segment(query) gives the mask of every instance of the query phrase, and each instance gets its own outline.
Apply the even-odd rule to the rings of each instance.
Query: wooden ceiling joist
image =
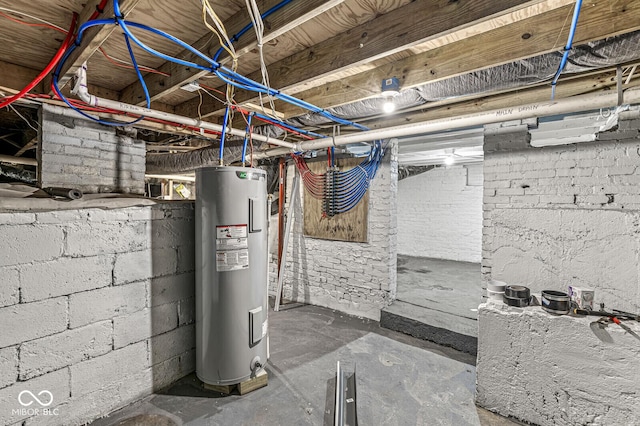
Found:
[[[366,23],[335,36],[310,48],[304,50],[268,66],[271,86],[288,93],[295,92],[296,87],[309,83],[314,80],[400,52],[425,42],[447,32],[458,30],[502,15],[535,2],[524,0],[506,0],[499,2],[488,0],[468,0],[453,2],[446,0],[418,0],[379,16]],[[177,107],[177,111],[188,116],[195,116],[200,102],[196,98]],[[206,99],[200,108],[202,115],[206,116],[220,109],[221,105],[213,99]],[[238,103],[255,100],[255,93],[238,92],[235,98]],[[261,81],[260,70],[247,76],[256,81]],[[380,80],[377,84],[379,90]]]
[[[400,77],[402,88],[408,88],[523,59],[555,51],[561,50],[566,40],[569,29],[566,25],[559,33],[558,22],[563,22],[573,6],[565,6],[476,36],[405,58],[369,71],[328,83],[296,94],[299,98],[324,108],[349,103],[376,96],[380,91],[380,81],[391,76]],[[624,1],[587,3],[583,7],[573,44],[584,43],[634,31],[640,29],[640,2],[631,0]],[[282,103],[276,107],[288,117],[303,113],[300,109]],[[181,111],[182,107],[178,106],[175,111]]]
[[[87,29],[84,34],[82,40],[82,45],[75,49],[66,62],[61,71],[59,81],[61,87],[68,82],[80,66],[90,58],[102,45],[106,40],[116,29],[116,25],[102,25]],[[86,22],[95,11],[97,5],[101,2],[98,0],[90,0],[84,7],[81,13],[78,21],[80,25]],[[120,0],[120,9],[122,14],[126,17],[136,6],[142,0]],[[101,16],[114,17],[113,2],[108,2]],[[46,79],[44,88],[50,87],[50,79]]]
[[[314,18],[345,0],[333,0],[329,1],[317,0],[304,1],[292,2],[265,19],[269,29],[265,31],[263,43],[266,43],[289,31],[305,22]],[[152,100],[157,100],[183,86],[210,73],[186,67],[170,62],[166,62],[160,66],[159,71],[170,75],[150,74],[144,77]],[[237,33],[250,22],[246,10],[242,9],[224,23],[227,33],[231,36]],[[144,95],[139,83],[135,82],[122,91],[121,101],[128,103],[143,105],[144,101]],[[257,42],[254,34],[251,30],[237,41],[234,45],[237,55],[241,56],[255,48]],[[219,44],[218,38],[211,34],[207,34],[192,44],[203,52],[213,56]],[[177,56],[184,60],[197,63],[203,62],[187,49]],[[282,0],[264,0],[262,10],[267,10],[278,4]],[[227,64],[229,60],[225,53],[220,63]]]
[[[5,62],[0,60],[0,73],[2,86],[17,90],[19,91],[28,84],[38,75],[39,71],[28,68]],[[42,86],[39,85],[34,88],[35,91],[41,91]]]

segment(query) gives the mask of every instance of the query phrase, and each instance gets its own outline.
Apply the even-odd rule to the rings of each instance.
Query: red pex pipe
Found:
[[[44,70],[40,74],[18,93],[1,103],[0,104],[0,108],[5,107],[22,98],[31,90],[43,80],[45,76],[49,74],[58,63],[64,54],[74,37],[74,33],[76,28],[78,15],[74,12],[70,29],[65,39],[55,55]]]

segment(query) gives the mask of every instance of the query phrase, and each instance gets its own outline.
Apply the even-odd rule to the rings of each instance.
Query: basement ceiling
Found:
[[[382,78],[399,77],[402,90],[561,50],[566,42],[575,3],[571,0],[413,0],[292,0],[264,19],[264,57],[272,87],[323,108],[328,108],[379,97]],[[70,0],[35,0],[28,2],[0,0],[0,90],[19,90],[45,67],[62,42],[64,34],[47,28],[27,26],[9,18],[33,23],[35,17],[68,29],[74,11],[84,20],[95,10],[99,0],[83,3]],[[114,26],[87,30],[82,44],[65,64],[62,80],[68,80],[83,61],[87,60],[89,89],[102,97],[143,105],[143,92],[134,72],[123,67],[128,55],[121,28]],[[203,91],[189,92],[179,88],[196,80],[212,94],[224,90],[224,84],[212,74],[165,61],[134,46],[134,51],[139,64],[154,70],[145,75],[154,108],[191,117],[202,117],[213,122],[221,123],[224,104]],[[367,127],[379,128],[550,99],[550,85],[545,82],[530,86],[473,93],[451,99],[444,99],[388,115],[379,114],[368,118]],[[217,38],[203,23],[201,2],[196,0],[120,0],[127,19],[161,29],[212,57],[221,45]],[[578,45],[640,30],[640,2],[632,0],[601,0],[583,3],[573,45]],[[615,88],[615,68],[611,66],[562,78],[557,89],[556,99]],[[211,4],[231,37],[250,22],[245,0],[211,0]],[[254,31],[247,31],[235,44],[239,55],[238,72],[260,82],[260,64]],[[134,34],[153,48],[168,55],[189,59],[191,54],[165,39],[134,29]],[[299,108],[276,100],[275,107],[279,116],[287,119],[305,113]],[[237,89],[234,100],[241,105],[256,105],[259,101],[254,93]],[[634,86],[633,63],[624,63],[627,87]],[[279,4],[282,0],[258,0],[261,13]],[[50,79],[46,80],[31,92],[48,93]],[[110,0],[101,18],[113,18],[113,8]],[[223,54],[221,63],[230,64]]]

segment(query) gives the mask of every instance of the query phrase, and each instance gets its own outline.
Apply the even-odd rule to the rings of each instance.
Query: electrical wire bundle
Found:
[[[144,92],[147,105],[150,105],[150,96],[131,47],[131,41],[147,52],[163,59],[180,65],[210,72],[214,74],[229,86],[267,95],[310,111],[318,113],[339,124],[351,126],[361,130],[368,130],[366,127],[351,121],[339,118],[320,108],[245,77],[228,68],[174,36],[155,28],[135,22],[125,20],[121,12],[118,0],[113,0],[115,18],[90,21],[80,26],[75,42],[68,48],[56,69],[52,83],[55,93],[70,107],[86,117],[107,125],[120,126],[127,124],[133,124],[145,117],[141,116],[131,123],[115,123],[97,119],[83,112],[70,102],[59,90],[58,82],[62,68],[65,62],[77,46],[81,45],[83,34],[88,28],[99,25],[117,25],[122,29],[134,68]],[[132,28],[143,30],[167,39],[192,53],[207,65],[184,60],[161,53],[140,41],[132,32]],[[224,143],[232,105],[227,105],[220,139],[219,158],[221,164],[223,164]],[[208,14],[206,7],[204,11]],[[253,18],[256,19],[255,12]]]
[[[284,0],[261,15],[255,0],[247,0],[247,7],[252,22],[232,37],[228,37],[222,23],[207,0],[203,0],[203,18],[208,27],[218,35],[222,46],[212,58],[173,36],[155,28],[142,24],[125,20],[121,12],[118,0],[114,0],[114,18],[96,19],[107,0],[103,0],[97,12],[85,23],[79,27],[74,42],[75,18],[69,31],[56,28],[67,33],[67,38],[60,48],[58,53],[41,75],[43,77],[55,67],[52,82],[52,88],[58,97],[81,115],[105,125],[120,126],[134,124],[146,117],[101,107],[92,101],[91,104],[67,99],[60,90],[59,83],[61,71],[74,50],[81,45],[85,31],[94,26],[117,25],[121,28],[132,66],[144,91],[147,109],[150,105],[150,96],[141,72],[150,70],[137,64],[132,45],[136,44],[142,49],[167,61],[211,72],[228,85],[226,109],[220,139],[220,160],[222,164],[225,135],[232,111],[238,108],[230,98],[233,88],[240,88],[277,99],[322,115],[338,124],[352,126],[361,130],[368,130],[365,126],[333,115],[323,109],[269,87],[267,70],[262,51],[264,25],[262,19],[293,0]],[[314,195],[330,200],[325,211],[329,216],[352,209],[366,192],[370,180],[375,176],[383,150],[378,141],[372,148],[370,155],[361,165],[347,172],[340,172],[335,167],[320,177],[307,173],[305,183]],[[237,58],[232,43],[253,27],[256,31],[256,36],[260,53],[262,82],[256,82],[235,72]],[[205,65],[173,57],[159,52],[140,41],[131,29],[143,30],[167,39],[192,53]],[[247,124],[242,159],[245,163],[247,146],[251,141],[252,125],[250,121],[254,118],[274,125],[304,139],[323,138],[320,134],[294,127],[268,115],[242,112]],[[134,121],[124,123],[106,121],[95,117],[89,112],[97,112],[136,117]],[[35,99],[49,98],[48,96],[27,94],[41,79],[2,103],[10,103],[24,96]],[[229,53],[233,62],[231,69],[221,65],[217,60],[223,51]],[[296,161],[300,168],[305,168],[307,163]],[[163,122],[156,118],[150,121]],[[207,18],[214,24],[208,24]]]
[[[294,155],[293,159],[300,174],[305,188],[310,195],[323,201],[323,216],[330,217],[350,211],[362,200],[378,170],[384,154],[385,150],[380,141],[375,141],[366,159],[352,169],[345,171],[339,171],[335,165],[335,155],[331,154],[329,158],[330,166],[325,174],[315,174],[311,171],[302,155]]]

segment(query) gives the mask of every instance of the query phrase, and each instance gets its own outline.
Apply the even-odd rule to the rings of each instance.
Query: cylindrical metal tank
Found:
[[[268,257],[266,172],[257,168],[221,167],[199,168],[196,173],[196,351],[196,374],[204,383],[223,385],[243,382],[262,369],[267,364],[267,265]]]

